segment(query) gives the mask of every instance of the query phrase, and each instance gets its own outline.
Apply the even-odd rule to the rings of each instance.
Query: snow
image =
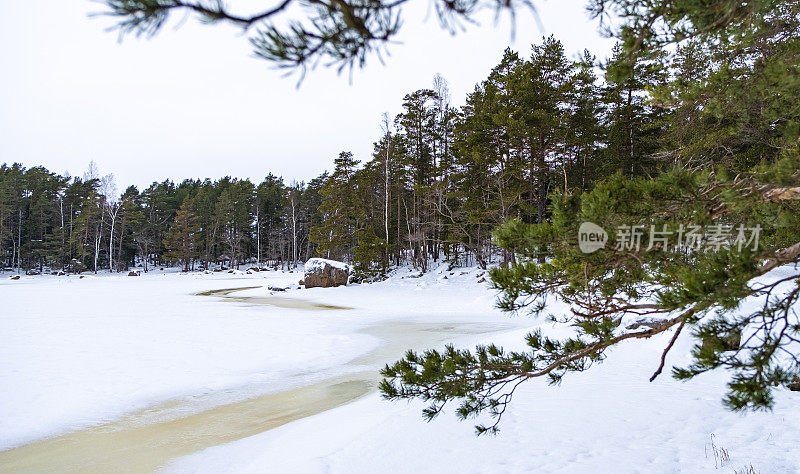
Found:
[[[337,311],[307,310],[247,304],[195,293],[217,289],[256,286],[235,296],[268,297],[267,286],[285,287],[296,283],[303,272],[215,273],[151,273],[136,277],[100,275],[87,277],[24,276],[18,281],[0,280],[0,450],[121,417],[127,413],[165,401],[206,394],[218,397],[214,403],[292,388],[352,370],[351,361],[384,346],[425,348],[411,337],[394,342],[366,329],[401,324],[439,323],[453,328],[452,335],[432,345],[454,342],[460,348],[491,340],[511,349],[522,347],[524,334],[534,327],[563,331],[544,318],[508,317],[492,307],[496,296],[479,268],[449,270],[445,265],[423,276],[404,268],[385,281],[369,285],[291,290],[278,294],[354,309]],[[684,383],[670,379],[667,369],[654,383],[647,383],[671,334],[663,334],[648,341],[628,341],[610,352],[607,361],[584,373],[567,375],[558,387],[536,380],[521,385],[503,418],[499,435],[476,437],[472,427],[477,420],[458,421],[450,410],[428,424],[421,418],[422,403],[386,402],[375,391],[350,403],[258,434],[172,460],[164,469],[169,472],[624,472],[730,472],[751,465],[759,472],[800,472],[799,393],[777,390],[775,411],[743,414],[729,412],[720,404],[728,373],[708,373]],[[667,367],[687,364],[692,341],[685,330],[667,359]],[[720,467],[713,454],[713,446],[725,448],[732,458]],[[381,354],[389,363],[402,353]],[[480,325],[482,331],[465,331],[469,325]]]
[[[315,273],[321,271],[327,265],[340,270],[350,271],[350,266],[343,262],[337,261],[321,258],[310,258],[305,263],[305,270],[308,272]]]
[[[751,464],[760,472],[798,472],[800,454],[796,448],[800,428],[797,424],[797,396],[781,392],[775,412],[743,415],[727,412],[719,402],[724,383],[724,373],[685,384],[664,377],[650,385],[647,380],[657,362],[655,352],[632,342],[614,352],[614,359],[585,373],[566,378],[561,386],[551,387],[541,382],[523,383],[504,417],[499,435],[475,437],[470,420],[460,423],[450,413],[425,424],[420,415],[422,403],[390,403],[373,394],[348,405],[247,438],[181,458],[167,467],[168,472],[256,473],[261,472],[315,473],[386,472],[525,472],[596,473],[600,472],[695,473],[715,472],[710,439],[731,453],[731,459],[720,472],[730,472]],[[492,339],[508,345],[519,342],[522,332]],[[666,344],[664,337],[655,343]]]
[[[201,395],[221,403],[292,388],[342,373],[344,363],[374,350],[381,340],[360,330],[383,321],[485,321],[503,323],[492,311],[493,294],[487,291],[477,297],[468,294],[471,287],[451,286],[446,293],[417,293],[419,281],[398,277],[393,284],[376,287],[361,284],[345,288],[320,288],[281,292],[279,297],[296,297],[355,309],[338,311],[308,310],[248,304],[195,294],[209,290],[256,286],[234,294],[238,296],[269,296],[268,286],[288,287],[302,278],[302,267],[294,272],[268,271],[251,274],[220,272],[205,273],[151,272],[137,277],[104,273],[80,276],[24,276],[18,281],[0,279],[0,409],[0,450],[73,430],[115,420],[128,413],[166,401]]]
[[[263,307],[236,307],[212,297],[194,296],[198,291],[260,284],[264,281],[284,283],[298,279],[296,274],[268,272],[250,280],[227,273],[208,275],[152,274],[139,276],[25,277],[18,281],[0,283],[0,401],[0,449],[79,427],[105,421],[127,412],[180,396],[218,391],[225,388],[260,385],[259,391],[281,388],[277,381],[300,366],[310,370],[321,370],[341,363],[376,345],[373,339],[361,334],[341,334],[319,315],[298,316],[299,310],[264,311]]]
[[[798,420],[800,394],[777,389],[775,411],[742,414],[729,412],[720,404],[728,373],[708,373],[684,383],[663,375],[653,383],[648,382],[671,335],[661,334],[645,344],[630,340],[611,352],[607,361],[581,374],[569,374],[558,387],[549,386],[540,380],[521,385],[501,424],[499,435],[476,437],[472,429],[475,420],[460,421],[449,412],[426,424],[421,418],[422,403],[389,403],[374,393],[355,402],[269,431],[180,458],[166,466],[166,472],[296,472],[300,473],[401,472],[567,472],[572,473],[627,472],[669,473],[740,472],[752,465],[757,472],[800,472],[800,452],[796,448],[800,433]],[[667,366],[688,364],[693,342],[686,332],[680,337],[667,360]],[[520,348],[526,328],[497,336],[475,338],[471,343],[494,341],[508,348]],[[724,448],[730,460],[715,459],[714,449]],[[786,268],[777,270],[763,280],[785,276]],[[759,301],[749,301],[742,310],[754,309]],[[552,324],[537,320],[536,325],[555,330]]]

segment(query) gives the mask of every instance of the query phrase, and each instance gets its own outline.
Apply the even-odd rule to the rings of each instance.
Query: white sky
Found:
[[[143,188],[154,180],[233,176],[260,181],[269,171],[288,180],[307,180],[330,168],[339,151],[350,150],[361,160],[369,159],[373,143],[380,135],[381,113],[398,114],[405,93],[430,86],[436,72],[448,79],[454,105],[462,105],[466,94],[496,65],[507,45],[528,56],[531,44],[552,33],[563,42],[570,58],[586,47],[603,60],[614,42],[598,35],[598,24],[585,14],[586,0],[553,0],[536,2],[545,30],[541,31],[529,12],[520,13],[513,42],[507,20],[494,25],[493,17],[454,36],[441,29],[435,17],[427,18],[428,0],[412,0],[404,12],[404,28],[385,65],[375,59],[352,75],[321,67],[309,72],[298,89],[296,76],[286,77],[265,61],[253,58],[248,40],[234,27],[202,25],[192,19],[181,23],[175,19],[153,39],[140,39],[130,36],[118,43],[116,33],[107,31],[109,18],[89,18],[87,13],[102,11],[103,6],[89,0],[39,0],[6,3],[0,16],[0,163],[20,162],[27,166],[42,165],[55,172],[82,175],[92,159],[98,164],[101,174],[114,173],[120,191],[130,183]],[[250,8],[272,4],[266,0],[229,1],[233,10],[247,3]]]

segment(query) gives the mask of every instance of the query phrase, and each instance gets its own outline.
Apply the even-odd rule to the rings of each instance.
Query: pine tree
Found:
[[[528,311],[543,316],[553,298],[567,303],[567,310],[552,319],[570,328],[574,336],[563,338],[536,331],[527,336],[525,351],[508,351],[491,344],[468,351],[449,346],[443,351],[412,352],[383,370],[382,393],[388,399],[420,399],[431,403],[423,413],[430,420],[450,401],[459,401],[457,414],[464,419],[486,411],[495,423],[476,426],[478,433],[495,432],[518,384],[540,377],[557,384],[568,373],[585,371],[604,360],[622,341],[645,341],[658,334],[672,333],[650,380],[662,374],[666,357],[679,335],[690,333],[696,342],[689,366],[672,368],[672,376],[684,380],[712,370],[726,370],[731,376],[724,402],[731,410],[768,409],[774,404],[773,390],[800,380],[796,346],[800,331],[795,310],[800,299],[800,149],[796,125],[800,110],[783,99],[799,84],[794,78],[800,44],[800,2],[657,2],[645,6],[633,1],[596,1],[598,11],[610,5],[619,7],[626,22],[621,32],[622,46],[607,70],[611,126],[606,152],[615,172],[582,194],[551,192],[549,218],[530,224],[514,218],[495,231],[495,242],[516,256],[514,263],[490,270],[493,285],[503,293],[498,306],[507,311]],[[579,224],[589,221],[617,235],[606,248],[585,254],[578,246]],[[712,237],[680,247],[658,239],[687,237],[685,224],[700,226]],[[674,72],[662,69],[673,41],[693,41],[695,50],[679,49]],[[707,63],[705,47],[719,63],[719,83],[702,73],[698,64]],[[718,150],[736,174],[698,154],[695,150]],[[745,298],[761,299],[764,304],[753,310],[740,309]],[[693,150],[661,148],[665,142],[678,147],[687,141],[702,145]],[[666,92],[654,89],[666,82],[666,73],[676,73]],[[730,131],[750,131],[749,136],[732,141]],[[631,245],[634,228],[644,245]],[[735,87],[721,87],[725,79],[734,81]],[[690,128],[700,136],[676,133]],[[663,142],[665,127],[674,134]],[[678,166],[660,159],[672,157]],[[782,271],[762,278],[780,266]]]
[[[506,219],[519,216],[521,211],[521,201],[525,192],[524,169],[524,159],[512,143],[512,112],[517,105],[509,87],[510,78],[524,62],[516,52],[506,49],[500,63],[492,69],[487,80],[478,85],[468,97],[456,125],[454,146],[455,166],[453,173],[453,195],[458,200],[449,204],[447,214],[452,224],[449,239],[459,244],[474,255],[478,263],[485,269],[491,250],[486,247],[492,230]]]
[[[165,255],[165,259],[169,261],[182,262],[184,267],[184,271],[188,272],[193,259],[201,255],[198,251],[199,245],[199,227],[197,223],[197,218],[194,212],[192,200],[188,198],[184,200],[166,234],[164,239]]]
[[[523,209],[523,217],[530,221],[544,222],[547,206],[547,195],[552,187],[553,163],[563,159],[562,148],[565,139],[568,114],[567,108],[574,65],[565,57],[563,44],[551,36],[540,45],[534,45],[530,60],[524,62],[509,75],[508,81],[509,93],[513,98],[514,107],[509,111],[509,129],[511,145],[524,159],[529,190],[527,204]]]
[[[614,48],[614,56],[606,67],[606,81],[605,100],[608,111],[606,123],[608,142],[606,150],[604,174],[610,174],[619,169],[625,176],[638,176],[652,174],[663,164],[656,161],[654,153],[658,150],[665,112],[658,104],[654,104],[648,100],[648,92],[665,80],[665,71],[661,68],[662,53],[654,53],[647,56],[641,55],[631,60],[620,44]]]
[[[403,100],[403,112],[395,118],[395,124],[402,134],[406,153],[402,160],[407,170],[410,181],[407,185],[412,193],[410,204],[405,204],[411,208],[405,210],[410,215],[407,219],[408,229],[406,237],[411,245],[412,259],[413,264],[425,271],[427,267],[428,258],[432,255],[431,241],[433,232],[435,201],[433,190],[435,185],[435,175],[434,150],[437,112],[434,106],[439,97],[433,90],[421,89],[405,96]]]
[[[322,197],[322,201],[319,209],[323,217],[322,224],[311,229],[311,239],[317,246],[317,253],[327,258],[342,259],[350,255],[355,245],[355,234],[359,220],[363,215],[363,209],[357,205],[356,186],[354,178],[359,161],[354,159],[351,152],[341,152],[334,162],[334,170],[319,191]]]
[[[565,153],[561,162],[564,179],[564,185],[559,187],[566,192],[576,192],[581,193],[589,190],[594,180],[600,177],[601,147],[606,138],[600,122],[603,114],[601,93],[594,70],[595,59],[588,51],[584,51],[583,58],[575,65],[576,70],[569,96],[569,114],[565,140]]]

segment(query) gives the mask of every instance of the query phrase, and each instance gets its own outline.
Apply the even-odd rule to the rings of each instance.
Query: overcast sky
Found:
[[[380,135],[381,113],[398,114],[404,94],[430,85],[436,72],[448,79],[454,105],[462,105],[466,94],[496,65],[507,45],[528,56],[531,44],[541,41],[542,34],[553,34],[563,41],[570,58],[586,47],[601,59],[607,56],[613,43],[598,33],[598,24],[585,14],[586,0],[553,0],[537,2],[544,32],[527,12],[518,16],[516,34],[512,42],[508,20],[495,25],[491,17],[454,37],[440,28],[435,17],[427,18],[428,0],[412,0],[404,12],[404,29],[384,65],[376,59],[351,76],[320,67],[309,73],[298,89],[296,77],[285,77],[267,62],[253,58],[246,37],[233,27],[200,25],[196,21],[174,22],[153,39],[127,38],[120,43],[116,33],[107,31],[109,19],[88,18],[90,12],[102,11],[102,5],[88,0],[40,0],[6,3],[0,16],[0,163],[20,162],[27,166],[43,165],[55,172],[82,175],[93,159],[102,174],[113,173],[120,188],[132,183],[142,188],[155,180],[232,176],[260,181],[269,171],[288,180],[308,180],[328,169],[340,150],[351,150],[360,161],[368,159],[374,142]],[[229,1],[232,9],[271,5],[269,1]]]

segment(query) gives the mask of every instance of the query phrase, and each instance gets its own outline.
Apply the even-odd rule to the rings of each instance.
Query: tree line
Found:
[[[597,180],[619,172],[626,176],[644,176],[677,163],[678,157],[658,152],[667,135],[670,117],[667,107],[651,102],[648,90],[667,75],[662,57],[640,58],[628,75],[628,57],[619,46],[603,68],[587,50],[579,58],[569,59],[560,40],[548,36],[525,57],[508,48],[486,78],[467,95],[464,107],[453,107],[446,80],[436,75],[432,88],[417,90],[403,97],[402,110],[393,120],[383,117],[383,133],[374,146],[372,157],[362,165],[345,151],[335,160],[335,167],[321,189],[323,225],[312,229],[311,239],[323,255],[351,261],[364,272],[379,272],[404,260],[425,271],[430,263],[441,259],[462,264],[506,264],[514,260],[514,254],[495,245],[491,234],[502,223],[513,218],[528,223],[543,223],[551,216],[548,208],[554,191],[579,194],[590,189]]]
[[[692,122],[694,91],[686,83],[701,83],[715,66],[712,52],[690,42],[669,57],[662,52],[638,55],[633,63],[620,45],[602,68],[587,51],[575,59],[568,58],[560,41],[548,36],[525,57],[508,48],[486,78],[468,94],[463,107],[453,107],[446,80],[437,74],[431,87],[404,95],[401,112],[392,118],[385,114],[372,156],[362,164],[348,151],[334,159],[333,170],[305,183],[287,183],[271,173],[260,183],[231,178],[158,182],[141,191],[132,186],[117,194],[112,176],[99,176],[94,164],[83,177],[60,176],[40,167],[26,169],[18,164],[0,167],[0,260],[9,268],[51,268],[75,271],[181,264],[185,270],[208,267],[213,263],[235,267],[245,262],[294,265],[316,255],[352,262],[363,276],[385,272],[390,266],[409,263],[424,271],[437,260],[480,265],[513,263],[516,253],[495,246],[491,233],[509,219],[542,224],[550,218],[553,194],[578,195],[590,190],[597,181],[616,174],[629,178],[655,175],[676,165],[693,165],[685,156],[694,156],[695,166],[720,165],[742,170],[779,155],[780,149],[769,144],[771,129],[764,124],[752,124],[754,132],[743,137],[732,133],[727,146],[747,149],[747,153],[732,153],[715,143],[704,143],[702,132],[689,127],[719,127],[740,117]]]
[[[442,259],[485,266],[494,256],[490,232],[510,216],[541,223],[548,194],[562,182],[571,189],[584,189],[602,172],[595,164],[605,158],[629,162],[632,171],[643,168],[639,158],[650,152],[644,138],[653,121],[653,112],[634,93],[642,89],[639,84],[599,86],[589,53],[578,61],[568,61],[560,42],[550,37],[526,60],[508,49],[485,81],[476,86],[462,109],[453,108],[446,80],[437,75],[431,88],[414,91],[403,98],[402,111],[392,120],[386,115],[372,157],[362,165],[347,151],[334,160],[334,169],[306,183],[287,183],[271,173],[260,183],[231,178],[156,182],[141,191],[131,185],[118,194],[112,175],[100,176],[94,163],[82,177],[62,176],[41,167],[26,168],[18,164],[0,166],[0,261],[5,268],[81,271],[123,270],[137,264],[145,267],[179,264],[186,270],[218,264],[234,267],[246,262],[294,265],[316,255],[353,262],[363,274],[373,274],[407,261],[424,271],[430,262]],[[603,121],[610,122],[614,130],[635,135],[633,142],[601,152],[603,140],[616,140],[615,135],[603,133]]]
[[[308,239],[310,227],[319,224],[319,190],[325,175],[308,183],[285,183],[280,177],[270,174],[260,183],[226,177],[218,180],[185,180],[177,185],[169,180],[154,183],[142,191],[131,185],[121,193],[116,192],[113,175],[99,176],[94,163],[82,177],[61,176],[42,167],[26,168],[19,164],[0,166],[0,261],[5,268],[38,269],[46,268],[75,272],[109,269],[117,271],[141,264],[146,271],[154,266],[180,264],[186,269],[209,268],[212,263],[236,267],[245,262],[284,266],[295,265],[313,255],[315,246]]]

